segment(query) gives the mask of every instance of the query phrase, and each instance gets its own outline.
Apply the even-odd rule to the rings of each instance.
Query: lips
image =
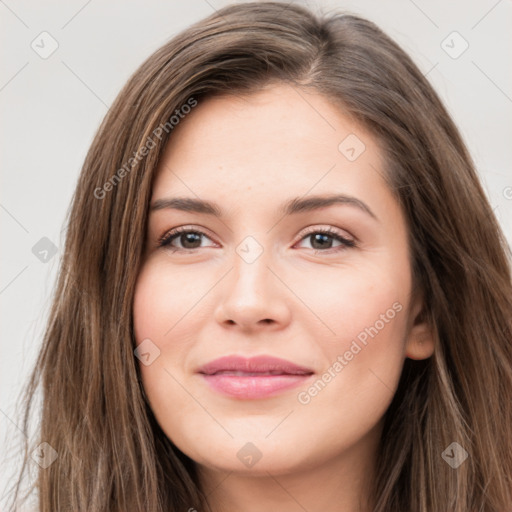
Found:
[[[269,356],[258,356],[250,358],[246,358],[239,356],[226,356],[210,362],[202,366],[198,371],[212,389],[222,394],[241,399],[255,399],[273,396],[285,390],[302,384],[314,374],[313,370],[286,360]]]
[[[258,356],[250,358],[246,358],[239,356],[225,356],[207,363],[199,369],[199,372],[207,375],[222,374],[252,374],[259,375],[263,374],[286,375],[301,375],[313,373],[311,369],[297,365],[289,361],[283,359],[267,356]]]

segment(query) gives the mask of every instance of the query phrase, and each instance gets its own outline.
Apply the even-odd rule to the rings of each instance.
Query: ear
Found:
[[[406,342],[405,356],[411,359],[418,360],[426,359],[432,355],[434,351],[434,338],[431,326],[427,320],[425,313],[423,299],[419,294],[413,301],[410,311],[409,326],[409,330]]]

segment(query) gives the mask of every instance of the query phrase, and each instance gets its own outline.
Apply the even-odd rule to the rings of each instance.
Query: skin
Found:
[[[133,306],[136,343],[149,338],[161,353],[150,365],[140,364],[144,389],[159,425],[176,446],[197,463],[201,482],[214,511],[370,511],[363,498],[372,479],[383,416],[396,390],[405,358],[421,359],[431,357],[434,347],[429,328],[418,319],[422,306],[420,296],[414,298],[405,218],[384,180],[382,155],[376,140],[324,96],[275,83],[249,96],[224,96],[200,102],[174,130],[160,163],[154,183],[152,200],[178,196],[213,200],[224,210],[222,219],[202,213],[163,209],[150,212],[144,260],[137,281]],[[200,365],[228,354],[277,356],[311,368],[315,373],[308,385],[287,390],[271,398],[244,401],[214,392],[196,372]],[[299,402],[298,393],[306,391],[351,347],[352,341],[397,303],[403,308],[363,346],[308,403]],[[278,208],[290,198],[335,193],[352,196],[364,202],[376,217],[351,204],[339,204],[283,217]],[[157,245],[158,238],[180,225],[207,233],[192,245],[179,235],[172,243],[181,253]],[[354,161],[349,161],[337,146],[351,133],[365,143],[365,151]],[[329,237],[326,245],[315,245],[314,228],[330,228],[340,235],[356,241],[356,247],[346,247]],[[249,264],[235,251],[247,236],[252,236],[264,250],[256,260]],[[249,441],[261,452],[261,459],[249,468],[236,455]]]

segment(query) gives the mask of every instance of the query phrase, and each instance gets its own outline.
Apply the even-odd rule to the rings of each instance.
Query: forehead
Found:
[[[378,143],[366,130],[343,113],[342,109],[318,93],[286,85],[274,85],[255,93],[243,96],[222,96],[207,99],[201,102],[175,127],[159,165],[153,188],[153,199],[172,195],[222,198],[223,202],[239,202],[251,194],[281,202],[283,197],[339,192],[365,197],[367,201],[390,201],[390,193],[382,177],[384,165]]]

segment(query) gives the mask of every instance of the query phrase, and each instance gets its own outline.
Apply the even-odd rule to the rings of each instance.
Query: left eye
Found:
[[[210,241],[209,237],[201,231],[184,228],[177,228],[165,234],[158,242],[158,247],[166,247],[172,251],[190,251],[201,247],[201,238],[204,237]],[[317,229],[304,235],[299,241],[311,239],[311,249],[323,252],[333,248],[333,240],[339,243],[338,247],[334,247],[335,251],[356,246],[354,240],[343,237],[338,232],[331,229]],[[180,241],[181,247],[177,247],[171,244],[176,240]]]
[[[324,230],[322,229],[316,229],[316,230],[306,234],[300,241],[310,239],[312,247],[311,248],[317,251],[325,251],[333,248],[333,239],[339,243],[338,247],[334,250],[342,250],[346,248],[355,246],[354,240],[343,237],[336,231],[329,229]]]

